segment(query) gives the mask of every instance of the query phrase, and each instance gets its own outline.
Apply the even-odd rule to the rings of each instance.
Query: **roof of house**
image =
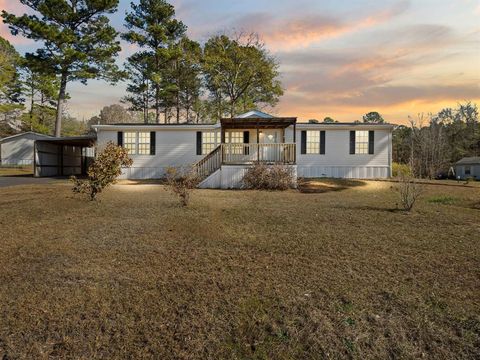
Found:
[[[250,111],[237,116],[235,117],[238,118],[273,118],[275,117],[271,115],[261,111],[255,110],[251,111]]]
[[[457,165],[480,165],[480,157],[465,157],[456,162]]]
[[[48,139],[46,138],[51,138],[53,137],[48,135],[37,133],[32,131],[28,131],[26,132],[17,134],[3,138],[0,139],[0,142],[3,142],[7,140],[10,140],[17,137],[22,137],[28,135],[35,135],[36,137]]]
[[[89,147],[94,145],[96,141],[96,136],[92,135],[87,135],[83,136],[61,137],[52,137],[44,139],[39,139],[38,141],[49,143],[62,145],[79,146]]]

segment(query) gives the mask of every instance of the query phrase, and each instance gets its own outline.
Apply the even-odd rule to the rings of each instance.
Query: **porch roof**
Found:
[[[235,118],[221,118],[220,120],[222,128],[227,129],[236,129],[253,128],[286,128],[297,123],[297,117],[273,117],[269,118],[261,117],[237,117]]]

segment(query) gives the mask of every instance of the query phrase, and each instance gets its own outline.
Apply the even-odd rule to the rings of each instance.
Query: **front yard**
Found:
[[[425,191],[413,213],[407,214],[395,210],[395,195],[389,182],[327,182],[309,186],[309,193],[199,190],[193,194],[191,206],[185,209],[160,185],[117,185],[101,195],[99,203],[89,202],[72,194],[67,183],[1,188],[0,196],[0,358],[235,358],[283,359],[300,358],[478,358],[480,351],[480,210],[473,206],[480,201],[480,186],[425,185]]]

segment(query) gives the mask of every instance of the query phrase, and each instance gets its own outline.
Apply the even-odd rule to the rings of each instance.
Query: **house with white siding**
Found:
[[[208,188],[239,188],[244,172],[253,164],[258,162],[291,166],[298,177],[312,178],[323,177],[368,179],[373,178],[386,178],[391,176],[393,126],[389,124],[343,123],[299,123],[295,117],[277,117],[258,111],[252,111],[233,118],[223,118],[215,124],[137,124],[93,125],[97,135],[97,147],[101,148],[111,141],[128,149],[133,161],[133,167],[124,170],[122,177],[128,179],[149,179],[162,178],[168,167],[188,166],[192,165],[204,179],[199,187]]]

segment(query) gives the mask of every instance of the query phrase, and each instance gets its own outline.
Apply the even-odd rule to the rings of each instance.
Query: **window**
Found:
[[[244,143],[243,132],[238,132],[234,131],[236,132],[230,132],[226,133],[226,142],[229,143]]]
[[[465,166],[464,168],[464,172],[465,176],[467,176],[471,175],[471,167],[469,166]]]
[[[320,152],[320,131],[307,131],[306,134],[306,153],[309,154],[319,154]]]
[[[125,132],[124,135],[124,143],[123,145],[125,149],[127,149],[129,154],[131,155],[135,155],[136,153],[136,137],[137,133],[135,132]]]
[[[244,136],[243,132],[239,131],[234,131],[232,132],[227,132],[225,135],[226,139],[226,143],[237,144],[243,144],[244,142]],[[244,150],[243,146],[237,145],[239,146],[232,146],[231,151],[232,149],[232,154],[243,154]]]
[[[355,131],[355,154],[369,154],[369,132],[367,131]]]
[[[220,133],[218,132],[202,132],[202,154],[205,155],[209,153],[214,150],[219,142],[219,137]]]
[[[129,155],[150,155],[151,136],[150,132],[124,132],[123,139],[123,147],[128,150]]]
[[[140,155],[149,155],[150,153],[150,133],[148,132],[139,132],[138,135],[138,149],[137,153]]]

